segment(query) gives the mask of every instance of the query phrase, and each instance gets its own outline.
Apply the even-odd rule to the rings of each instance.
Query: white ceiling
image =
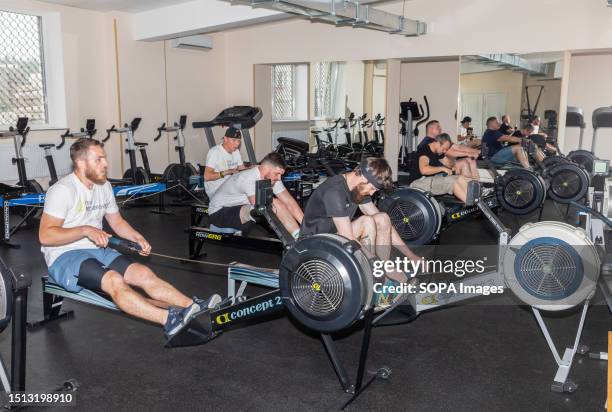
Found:
[[[104,11],[141,12],[163,7],[187,2],[191,0],[40,0],[45,2],[80,8]]]

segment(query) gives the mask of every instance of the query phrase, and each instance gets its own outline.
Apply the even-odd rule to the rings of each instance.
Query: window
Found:
[[[300,64],[280,64],[272,66],[272,121],[304,121],[308,119],[308,64],[298,63]]]
[[[44,71],[42,39],[42,18],[37,16],[0,11],[0,124],[5,125],[15,124],[18,117],[24,116],[29,118],[31,124],[47,124],[49,120]]]
[[[336,117],[337,112],[336,108],[338,84],[338,78],[340,66],[338,62],[317,62],[312,66],[313,74],[313,88],[314,118],[331,118]]]
[[[273,95],[273,120],[291,120],[296,118],[296,90],[297,86],[296,65],[289,64],[273,65],[272,81]]]

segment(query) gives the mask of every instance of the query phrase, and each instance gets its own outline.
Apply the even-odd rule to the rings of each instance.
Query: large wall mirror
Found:
[[[535,117],[539,118],[541,130],[549,135],[556,136],[558,116],[560,108],[562,66],[563,58],[562,52],[546,52],[548,53],[512,54],[487,54],[462,56],[460,67],[460,92],[457,118],[459,123],[467,117],[471,119],[467,132],[478,138],[486,131],[486,119],[495,116],[501,123],[504,119],[506,123],[505,128],[519,129],[527,123],[532,122]],[[461,127],[458,133],[467,133]]]
[[[321,146],[332,145],[363,144],[375,140],[382,146],[386,101],[386,61],[318,61],[316,62],[272,65],[272,149],[276,148],[280,137],[299,140],[307,144],[310,152],[316,151]]]

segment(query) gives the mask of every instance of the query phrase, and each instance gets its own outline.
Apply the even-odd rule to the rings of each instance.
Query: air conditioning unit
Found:
[[[182,48],[187,49],[207,51],[213,49],[213,39],[211,36],[201,35],[193,35],[191,36],[183,37],[170,40],[170,45],[175,48]]]

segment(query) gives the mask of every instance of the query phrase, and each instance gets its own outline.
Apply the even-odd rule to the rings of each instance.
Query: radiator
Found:
[[[26,172],[29,179],[40,179],[44,180],[49,177],[49,172],[46,160],[44,150],[36,144],[27,144],[22,148],[22,152],[25,159],[26,168]],[[5,182],[16,182],[18,179],[17,167],[11,162],[15,155],[14,143],[8,141],[0,143],[0,181]],[[54,159],[58,177],[68,174],[72,171],[72,165],[69,153],[70,144],[66,144],[61,149],[51,148],[51,152]]]

